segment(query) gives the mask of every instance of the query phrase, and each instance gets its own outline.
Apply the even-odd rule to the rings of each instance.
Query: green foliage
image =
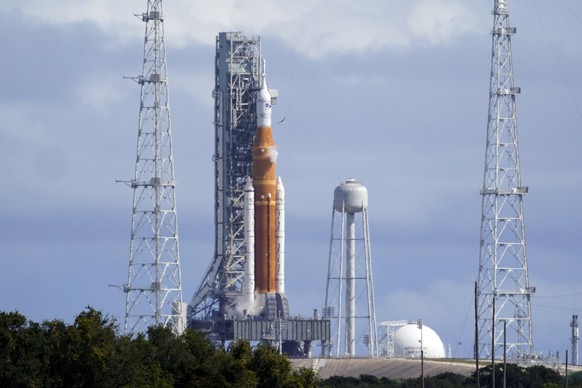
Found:
[[[283,387],[284,379],[290,373],[292,368],[289,361],[282,357],[280,357],[276,350],[269,346],[262,344],[256,348],[251,357],[249,365],[250,369],[255,373],[258,379],[264,387]]]
[[[507,364],[506,375],[506,383],[508,387],[523,388],[548,388],[562,385],[562,378],[558,372],[549,368],[542,366],[532,366],[527,368],[521,367],[515,364]],[[492,378],[492,369],[490,365],[479,370],[481,386],[491,386]],[[502,386],[503,382],[503,364],[495,364],[495,378],[496,386]]]
[[[533,366],[526,369],[513,364],[507,364],[506,379],[507,387],[518,388],[522,387],[533,388],[555,388],[563,386],[563,378],[554,370],[541,366]],[[320,387],[336,387],[340,388],[357,387],[363,388],[372,387],[385,387],[416,388],[422,387],[422,379],[418,377],[398,381],[361,374],[359,378],[334,376],[322,381]],[[427,376],[424,380],[424,386],[434,388],[444,388],[475,387],[475,376],[469,377],[450,372],[446,372],[435,376]],[[491,387],[491,365],[480,369],[480,379],[481,387]],[[503,387],[503,365],[496,365],[495,374],[496,386]],[[582,371],[569,381],[572,388],[580,386],[575,382],[582,381]]]
[[[2,312],[0,315],[0,386],[8,386],[13,383],[16,386],[34,386],[39,384],[43,378],[42,374],[44,361],[42,350],[45,341],[36,341],[37,334],[40,330],[39,325],[31,323],[24,316],[17,312],[7,313]]]
[[[257,379],[257,387],[273,388],[278,387],[300,388],[309,387],[318,387],[319,381],[314,371],[304,368],[295,370],[286,356],[280,355],[277,350],[267,345],[261,344],[254,349],[249,361],[249,368],[255,375]]]
[[[59,320],[45,321],[41,324],[31,322],[18,312],[6,313],[0,311],[0,387],[123,387],[127,388],[202,387],[318,387],[319,381],[311,369],[294,369],[287,358],[268,346],[262,345],[253,349],[247,340],[233,341],[228,350],[218,349],[199,332],[187,330],[180,336],[174,335],[170,329],[162,327],[150,327],[147,333],[133,337],[117,335],[117,323],[100,312],[88,307],[76,317],[73,324],[69,325]]]
[[[528,367],[525,371],[528,377],[532,387],[538,386],[545,388],[558,387],[562,386],[562,378],[557,371],[540,365]]]
[[[362,386],[360,379],[353,377],[345,376],[347,377],[339,376],[332,376],[327,379],[322,381],[320,386],[324,387],[349,388],[351,387]]]
[[[45,321],[40,324],[30,321],[18,312],[0,312],[0,387],[122,387],[126,388],[213,387],[275,387],[296,388],[329,387],[422,387],[421,377],[399,381],[368,375],[356,377],[333,377],[321,382],[312,369],[295,369],[286,357],[267,345],[260,345],[254,348],[245,340],[234,341],[227,349],[217,348],[201,333],[188,329],[179,337],[166,327],[150,327],[147,333],[133,337],[118,335],[116,322],[98,311],[88,307],[77,316],[71,326],[59,320]],[[563,386],[564,380],[556,371],[540,366],[525,368],[512,364],[507,364],[507,387],[550,388]],[[467,377],[452,373],[444,373],[436,376],[425,377],[425,386],[436,388],[469,387],[475,385],[475,376]],[[479,370],[481,386],[491,386],[491,365]],[[569,376],[569,387],[582,387],[582,371]],[[498,364],[495,371],[496,386],[502,386],[503,366]]]
[[[582,387],[582,371],[578,371],[580,372],[569,373],[568,378],[568,385],[569,387],[574,388]]]

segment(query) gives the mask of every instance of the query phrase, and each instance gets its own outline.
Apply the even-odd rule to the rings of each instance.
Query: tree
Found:
[[[286,356],[279,354],[276,349],[265,344],[260,344],[253,351],[249,364],[250,370],[254,372],[257,378],[257,387],[315,387],[319,386],[319,380],[312,369],[302,368],[295,370]]]
[[[74,323],[69,329],[71,365],[74,369],[75,380],[80,386],[87,387],[93,386],[97,387],[110,386],[116,383],[109,378],[109,370],[116,348],[115,344],[117,339],[116,334],[117,326],[116,322],[93,308],[88,307],[76,317]]]
[[[560,374],[555,370],[546,367],[541,365],[537,365],[526,368],[526,372],[528,380],[532,387],[541,387],[548,388],[555,384],[556,387],[561,386],[562,382],[562,378]]]
[[[173,380],[171,374],[162,369],[161,365],[157,357],[157,351],[151,342],[146,338],[144,334],[138,334],[136,337],[124,336],[119,337],[116,343],[116,348],[114,356],[111,361],[110,375],[112,380],[116,382],[118,386],[131,388],[146,387],[173,387]]]
[[[321,386],[324,387],[348,388],[358,386],[360,382],[358,378],[346,376],[331,376],[326,379],[321,381]]]
[[[225,386],[244,386],[257,386],[258,382],[256,374],[250,369],[250,365],[253,354],[253,350],[248,340],[240,339],[232,342],[228,348],[228,352],[224,355],[226,360],[221,364],[222,366],[220,373],[224,378],[224,382]]]
[[[38,324],[30,322],[24,316],[17,312],[6,313],[0,311],[0,386],[6,387],[17,386],[32,386],[37,385],[46,380],[46,375],[44,367],[45,360],[43,354],[44,342],[41,328]]]
[[[575,372],[568,375],[568,379],[569,387],[573,388],[582,387],[582,371],[578,371],[580,372]]]
[[[259,344],[254,350],[251,358],[249,364],[250,369],[255,373],[258,379],[258,387],[283,387],[286,379],[291,373],[292,368],[290,362],[282,356],[273,348],[265,344]]]
[[[506,383],[508,387],[523,388],[549,388],[562,383],[562,379],[558,372],[549,368],[540,365],[532,366],[527,368],[521,367],[515,364],[507,364],[506,375]],[[481,384],[487,385],[491,385],[491,366],[489,365],[479,370],[481,378]],[[495,375],[496,386],[502,386],[503,380],[503,365],[496,364]]]

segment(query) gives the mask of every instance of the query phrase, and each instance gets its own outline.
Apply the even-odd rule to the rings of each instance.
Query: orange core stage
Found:
[[[255,206],[255,284],[257,293],[272,293],[277,292],[276,274],[277,266],[276,243],[276,204],[277,200],[276,185],[276,147],[273,137],[271,127],[263,126],[257,128],[253,148],[253,179]]]

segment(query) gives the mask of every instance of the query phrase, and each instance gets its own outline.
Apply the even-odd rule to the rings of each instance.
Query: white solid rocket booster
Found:
[[[246,250],[247,260],[245,266],[244,297],[246,302],[250,302],[254,301],[255,283],[255,237],[254,214],[254,190],[251,178],[247,178],[244,190],[244,215],[245,219],[244,234],[246,245]]]
[[[277,221],[276,232],[277,266],[276,279],[278,293],[285,293],[285,274],[284,272],[285,258],[285,190],[280,175],[277,180],[276,193],[277,193],[276,212]]]

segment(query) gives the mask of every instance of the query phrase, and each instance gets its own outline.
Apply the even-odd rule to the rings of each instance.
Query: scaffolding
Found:
[[[244,240],[244,204],[243,199],[246,177],[252,176],[252,147],[256,124],[255,102],[256,92],[261,87],[262,61],[259,36],[248,38],[239,32],[220,32],[216,40],[215,73],[215,88],[213,94],[215,102],[215,150],[213,158],[215,166],[215,253],[202,281],[194,295],[188,309],[188,320],[197,319],[207,320],[216,317],[223,317],[233,309],[237,299],[242,295],[245,266],[246,247]]]
[[[391,358],[395,358],[395,341],[394,336],[396,331],[409,323],[407,320],[397,320],[395,321],[388,321],[382,322],[378,324],[378,345],[379,357]]]

